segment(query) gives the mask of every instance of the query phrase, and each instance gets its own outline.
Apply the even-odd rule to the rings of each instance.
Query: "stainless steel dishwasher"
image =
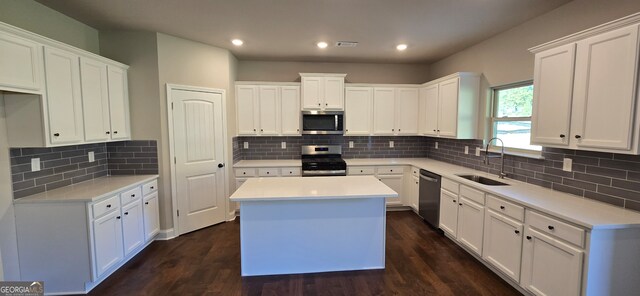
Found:
[[[419,197],[419,214],[428,224],[437,229],[439,226],[440,194],[441,184],[441,176],[428,171],[421,169],[420,172]]]

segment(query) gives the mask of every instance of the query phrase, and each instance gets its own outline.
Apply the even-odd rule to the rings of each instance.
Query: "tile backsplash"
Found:
[[[11,148],[10,153],[12,178],[14,198],[18,198],[70,185],[108,175],[123,174],[158,174],[158,165],[156,141],[125,141],[121,142],[101,143],[92,144],[76,145],[48,148]],[[40,158],[41,171],[31,171],[31,158]],[[87,154],[94,151],[95,161],[90,163]]]

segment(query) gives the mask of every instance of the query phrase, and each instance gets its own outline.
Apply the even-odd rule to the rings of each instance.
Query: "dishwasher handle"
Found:
[[[420,177],[420,178],[430,182],[438,182],[438,180],[437,179],[428,177],[421,174]]]

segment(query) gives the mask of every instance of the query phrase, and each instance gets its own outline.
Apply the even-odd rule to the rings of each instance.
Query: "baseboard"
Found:
[[[175,233],[174,228],[169,228],[171,229],[161,230],[160,230],[155,239],[156,240],[168,240],[172,239],[176,237]]]
[[[407,211],[412,210],[412,208],[408,206],[387,206],[386,209],[387,212],[396,211]]]

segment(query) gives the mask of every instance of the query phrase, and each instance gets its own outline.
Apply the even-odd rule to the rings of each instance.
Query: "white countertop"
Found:
[[[13,200],[15,204],[49,202],[89,202],[98,200],[102,198],[110,196],[126,188],[136,186],[158,178],[158,175],[125,175],[121,176],[107,176],[44,192]]]
[[[272,167],[302,167],[301,159],[296,159],[294,160],[243,160],[239,161],[232,166],[235,168],[249,168]]]
[[[398,197],[397,193],[374,177],[372,176],[338,176],[336,177],[315,177],[311,178],[299,177],[291,177],[249,178],[229,199],[240,202],[249,201],[286,200],[302,200],[335,199],[370,198],[385,197]]]
[[[498,180],[497,176],[487,173],[427,158],[378,158],[374,159],[345,159],[347,166],[410,165],[433,172],[458,183],[481,190],[488,193],[522,205],[528,208],[544,212],[589,229],[608,229],[640,227],[640,213],[581,197],[510,179],[500,180],[511,185],[509,186],[490,186],[481,184],[456,176],[456,174],[471,174],[483,176],[493,179]],[[242,162],[243,167],[253,167],[254,162],[268,162],[264,160],[256,161],[248,160]],[[281,160],[269,160],[275,164]]]

